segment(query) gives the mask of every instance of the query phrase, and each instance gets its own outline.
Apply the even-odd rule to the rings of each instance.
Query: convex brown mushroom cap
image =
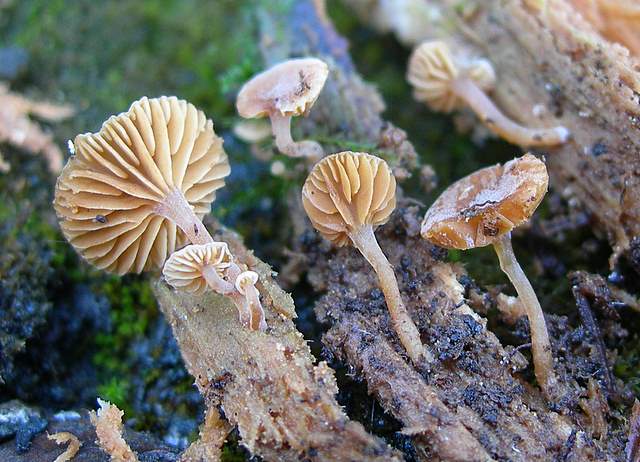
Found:
[[[292,59],[278,64],[255,76],[242,87],[238,95],[236,103],[238,113],[245,118],[254,118],[265,117],[275,112],[283,116],[296,116],[307,113],[318,97],[328,76],[328,66],[321,60],[314,58],[304,58],[300,59]]]
[[[370,225],[374,228],[385,223],[396,206],[395,194],[396,188],[395,178],[384,160],[368,154],[347,151],[328,156],[316,164],[305,182],[302,193],[303,205],[314,227],[327,239],[339,246],[351,243],[349,234],[364,225]]]
[[[502,165],[498,164],[478,171],[458,181],[445,190],[427,212],[422,223],[421,233],[424,238],[440,246],[447,248],[466,249],[485,246],[494,243],[498,238],[529,219],[545,195],[548,185],[548,176],[545,164],[531,154],[527,154],[522,157],[514,159]]]
[[[490,63],[484,59],[470,59],[465,62],[455,62],[448,45],[441,41],[424,42],[414,50],[409,61],[407,79],[413,86],[415,99],[427,103],[433,110],[447,112],[461,107],[466,104],[453,89],[453,82],[462,72],[483,90],[488,91],[494,87],[496,79],[495,73]]]
[[[222,242],[215,242],[211,243],[198,245],[190,245],[173,253],[166,262],[163,269],[163,274],[167,283],[177,289],[198,294],[204,293],[207,289],[208,285],[203,272],[204,267],[209,266],[213,268],[220,278],[224,278],[226,270],[231,266],[233,259],[226,243]]]
[[[230,172],[228,159],[222,147],[222,139],[215,134],[212,121],[190,103],[173,97],[144,98],[132,104],[128,112],[109,118],[98,133],[78,135],[74,141],[75,155],[69,160],[56,184],[54,204],[64,235],[83,257],[99,268],[120,274],[143,271],[154,267],[161,268],[168,255],[185,243],[185,235],[173,222],[160,215],[159,208],[171,194],[191,208],[199,218],[208,213],[216,191],[224,185],[224,179]]]

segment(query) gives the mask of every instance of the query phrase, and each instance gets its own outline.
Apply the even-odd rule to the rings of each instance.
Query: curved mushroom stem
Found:
[[[558,383],[554,372],[552,351],[543,312],[537,297],[529,281],[515,257],[512,246],[510,233],[506,233],[493,244],[499,259],[501,268],[512,283],[525,310],[529,321],[532,343],[532,351],[535,376],[547,398],[553,397],[553,390]]]
[[[506,116],[498,109],[490,98],[484,93],[470,77],[457,77],[452,84],[452,91],[469,105],[482,121],[491,131],[509,142],[522,146],[553,146],[565,143],[568,139],[570,134],[569,130],[562,126],[544,129],[538,129],[523,127]]]
[[[259,298],[259,293],[257,289],[254,285],[250,285],[245,290],[245,300],[247,308],[251,312],[249,325],[252,330],[258,330],[262,331],[266,330],[267,326],[265,318],[265,314]]]
[[[175,189],[166,196],[161,204],[156,207],[156,213],[170,220],[178,226],[187,236],[192,244],[204,244],[214,242],[212,237],[202,222],[195,213],[183,194],[179,189]]]
[[[234,291],[235,289],[234,285],[223,279],[217,272],[213,265],[207,265],[202,268],[202,274],[207,283],[213,290],[222,295],[228,295]]]
[[[376,271],[395,330],[401,342],[414,364],[418,365],[422,360],[433,361],[423,346],[418,329],[407,311],[401,297],[394,271],[378,244],[371,226],[367,225],[350,234],[350,238],[355,246]]]
[[[309,158],[313,160],[318,160],[324,155],[324,151],[320,144],[311,140],[304,140],[296,143],[292,138],[291,133],[291,116],[283,116],[277,112],[270,115],[271,124],[276,146],[281,153],[295,158],[302,157]]]
[[[225,280],[220,276],[212,265],[207,265],[202,268],[202,274],[207,283],[216,293],[227,296],[231,299],[238,310],[239,320],[244,327],[250,328],[252,314],[249,308],[245,302],[245,298],[236,290],[234,285]]]

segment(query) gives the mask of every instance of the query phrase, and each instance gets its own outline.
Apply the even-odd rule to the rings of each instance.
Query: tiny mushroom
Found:
[[[259,293],[255,286],[258,281],[258,274],[253,271],[244,271],[238,275],[235,281],[235,287],[239,293],[245,297],[245,309],[250,312],[250,328],[254,330],[266,330],[266,324],[264,312],[259,297]]]
[[[376,271],[382,291],[383,291],[394,327],[401,342],[413,362],[418,365],[423,359],[429,359],[421,341],[418,330],[406,309],[401,297],[394,271],[379,245],[374,234],[374,229],[386,222],[395,208],[396,181],[386,162],[379,158],[366,153],[356,153],[347,151],[328,156],[315,165],[305,182],[302,192],[303,206],[313,225],[324,237],[339,247],[351,243],[357,248]]]
[[[465,250],[471,248],[493,245],[499,259],[501,268],[515,287],[530,324],[533,359],[536,378],[546,396],[552,397],[557,381],[554,371],[551,347],[542,309],[532,286],[515,258],[511,243],[511,230],[527,221],[541,202],[547,190],[548,176],[545,164],[530,153],[501,165],[497,165],[479,170],[449,186],[428,210],[422,223],[421,232],[422,237],[442,247]]]
[[[75,153],[68,161],[56,183],[54,205],[64,235],[83,257],[98,268],[121,274],[162,267],[168,255],[188,241],[201,244],[214,241],[200,219],[209,212],[217,189],[223,187],[230,170],[227,156],[222,147],[222,139],[215,134],[212,121],[187,101],[165,96],[151,99],[145,97],[133,103],[128,112],[109,118],[98,133],[77,135],[73,144]]]
[[[321,60],[314,58],[303,58],[293,59],[280,63],[257,75],[243,85],[237,97],[236,105],[239,115],[244,118],[259,118],[269,116],[271,123],[271,127],[278,150],[284,154],[293,157],[306,157],[318,160],[324,155],[323,149],[317,142],[309,140],[294,142],[291,135],[291,118],[302,114],[306,115],[320,94],[328,75],[328,66]]]
[[[240,323],[244,326],[254,330],[265,330],[267,326],[264,313],[255,284],[258,280],[258,274],[252,271],[241,272],[235,263],[226,243],[222,242],[212,242],[207,244],[197,245],[190,245],[173,253],[166,262],[163,269],[163,274],[167,283],[177,289],[198,294],[205,292],[208,288],[219,294],[230,297],[238,310]],[[239,276],[235,280],[235,285],[226,280],[240,272]]]
[[[469,105],[487,127],[499,136],[510,142],[523,146],[552,146],[564,143],[569,139],[569,130],[563,126],[536,129],[524,127],[512,120],[502,113],[485,93],[494,87],[495,75],[492,65],[485,59],[466,59],[452,54],[447,44],[441,41],[429,41],[421,44],[413,52],[409,61],[407,78],[414,88],[414,98],[424,102],[436,111],[450,112],[465,104]]]

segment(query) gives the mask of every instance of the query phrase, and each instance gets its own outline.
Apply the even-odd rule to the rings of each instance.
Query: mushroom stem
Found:
[[[324,152],[320,144],[311,140],[304,140],[300,142],[296,142],[292,139],[291,132],[291,116],[283,116],[278,111],[270,115],[271,124],[276,146],[280,152],[291,157],[298,158],[305,157],[317,160],[323,156]]]
[[[524,127],[516,123],[501,112],[484,92],[471,78],[462,76],[453,80],[451,88],[456,95],[467,103],[490,130],[507,141],[522,146],[553,146],[565,143],[568,139],[570,134],[568,129],[562,126],[537,129]]]
[[[553,360],[551,347],[547,329],[542,309],[538,299],[529,281],[515,257],[511,242],[511,233],[506,233],[497,240],[493,245],[500,261],[500,266],[515,288],[521,303],[525,309],[529,321],[532,343],[532,350],[535,376],[543,391],[548,397],[552,397],[552,392],[557,382],[553,366]]]
[[[379,245],[375,237],[372,226],[366,225],[349,234],[354,245],[362,254],[376,272],[378,277],[380,286],[384,294],[389,312],[396,332],[401,342],[414,364],[418,365],[424,359],[432,361],[423,346],[418,329],[406,309],[401,297],[394,271]]]
[[[252,330],[257,330],[264,331],[267,327],[264,311],[259,298],[259,293],[256,287],[250,284],[245,290],[245,297],[247,309],[250,313],[250,323],[249,325]]]
[[[170,220],[178,226],[187,236],[192,244],[205,244],[213,242],[212,237],[202,222],[197,216],[188,202],[180,189],[173,189],[156,208],[156,213]]]
[[[219,276],[213,265],[207,265],[202,267],[202,274],[208,285],[210,287],[217,293],[229,297],[237,308],[240,322],[244,327],[251,328],[252,313],[243,296],[236,290],[234,285],[225,280]]]
[[[208,285],[215,291],[220,294],[224,295],[228,295],[236,290],[235,289],[234,285],[223,279],[217,272],[213,265],[207,265],[202,267],[202,274]]]

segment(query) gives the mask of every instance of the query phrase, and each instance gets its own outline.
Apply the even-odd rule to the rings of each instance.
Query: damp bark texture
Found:
[[[532,369],[522,352],[512,347],[504,347],[486,325],[486,321],[465,303],[465,290],[459,281],[469,279],[462,269],[444,261],[443,251],[419,238],[419,211],[405,206],[396,211],[391,221],[376,231],[381,247],[395,269],[402,296],[413,319],[418,326],[424,343],[436,359],[429,370],[415,368],[409,361],[395,336],[375,274],[362,256],[350,247],[335,249],[314,232],[294,199],[290,209],[297,239],[295,249],[308,270],[308,280],[320,298],[315,308],[316,315],[328,328],[323,341],[329,359],[350,367],[358,377],[365,380],[369,391],[412,437],[418,460],[474,461],[497,460],[552,460],[583,461],[617,459],[623,454],[628,427],[607,428],[607,441],[598,441],[595,420],[580,409],[579,398],[590,394],[582,377],[588,364],[597,363],[590,355],[592,345],[573,336],[574,345],[566,338],[572,330],[566,325],[566,319],[553,317],[552,340],[557,371],[565,390],[561,403],[546,403],[536,387],[530,385]],[[331,73],[324,91],[302,128],[306,135],[322,134],[329,137],[341,137],[374,146],[373,151],[389,159],[399,180],[417,167],[415,152],[403,132],[387,123],[381,117],[383,105],[378,94],[359,78],[348,55],[344,40],[337,35],[322,9],[322,2],[301,1],[293,3],[294,16],[284,20],[285,38],[274,45],[268,28],[263,30],[264,56],[268,63],[292,56],[313,55],[330,63]],[[477,300],[474,307],[485,313],[489,308],[487,300]]]
[[[631,55],[627,49],[600,35],[592,25],[581,17],[570,0],[468,0],[462,3],[457,0],[417,0],[393,3],[382,0],[344,0],[372,24],[387,30],[392,30],[410,47],[425,39],[444,39],[490,61],[496,71],[497,83],[491,97],[505,113],[524,125],[534,127],[566,126],[573,137],[566,145],[539,151],[546,153],[552,187],[579,201],[608,236],[616,254],[625,253],[633,260],[634,240],[640,233],[640,57]],[[411,16],[406,13],[407,4],[416,5]],[[386,16],[379,16],[384,7]]]
[[[253,454],[268,460],[367,460],[400,460],[399,455],[382,440],[367,433],[360,424],[349,420],[334,398],[337,390],[333,371],[323,362],[316,364],[303,337],[294,326],[295,309],[292,299],[273,281],[271,268],[253,256],[231,232],[217,232],[214,238],[228,243],[235,258],[257,272],[260,277],[257,287],[261,294],[269,328],[265,332],[251,331],[239,325],[237,310],[230,299],[213,293],[203,296],[196,296],[174,291],[161,281],[154,288],[160,308],[173,330],[187,368],[193,376],[208,409],[218,410],[222,417],[238,430],[241,443]]]

